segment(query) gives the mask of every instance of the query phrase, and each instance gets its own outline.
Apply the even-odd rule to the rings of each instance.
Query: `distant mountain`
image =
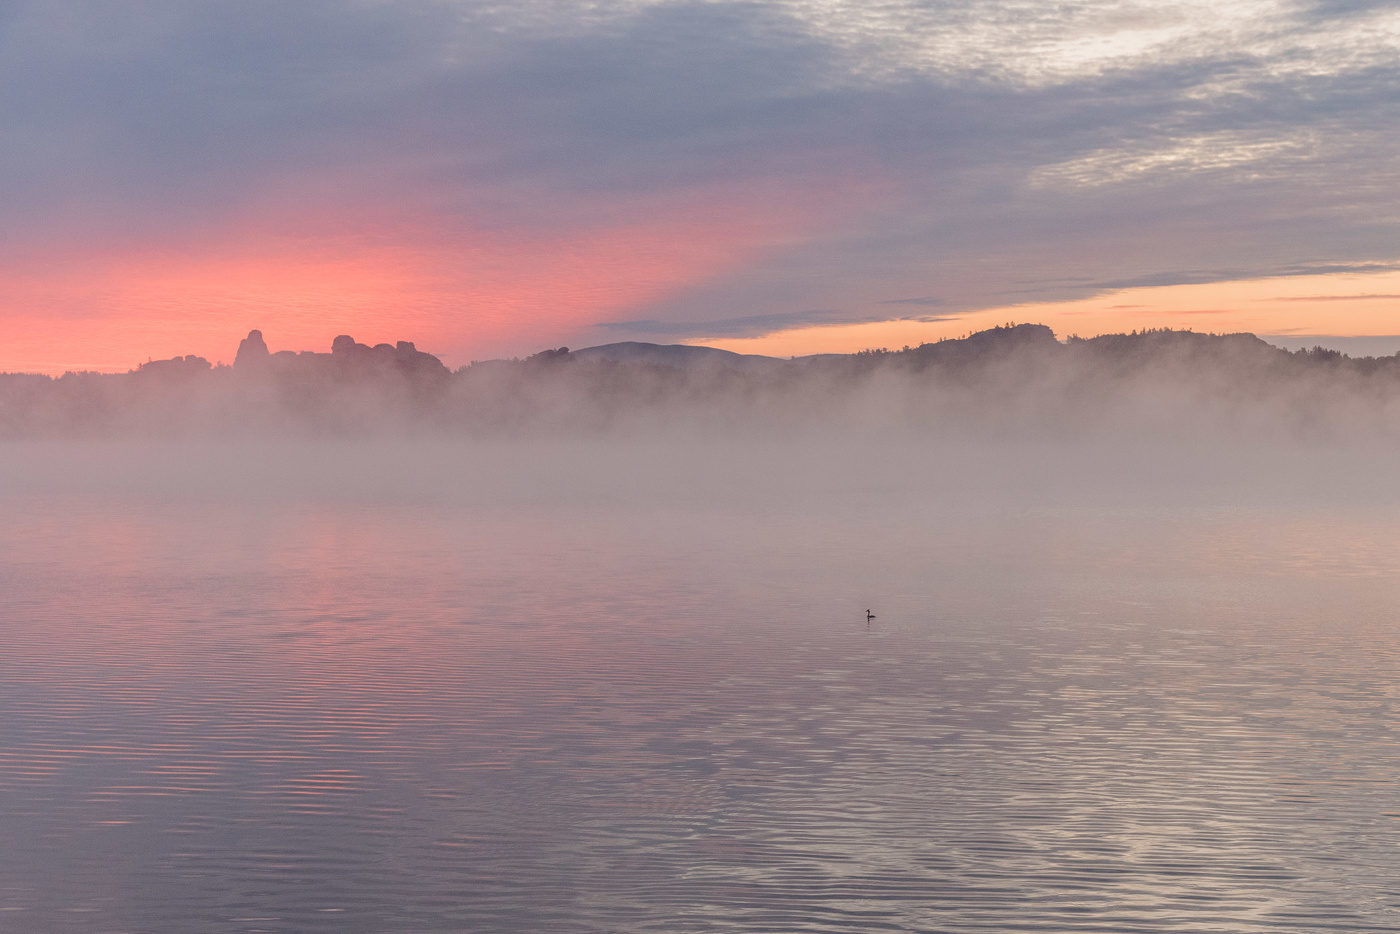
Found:
[[[922,345],[908,352],[924,365],[952,362],[972,362],[1017,352],[1038,351],[1053,353],[1061,347],[1052,329],[1042,324],[1021,324],[980,331],[960,340],[948,340]]]
[[[751,372],[769,370],[782,366],[787,361],[773,357],[740,354],[716,348],[687,345],[660,345],[642,342],[619,342],[572,351],[570,356],[583,361],[602,361],[625,364],[638,364],[667,367],[688,372],[717,369]]]

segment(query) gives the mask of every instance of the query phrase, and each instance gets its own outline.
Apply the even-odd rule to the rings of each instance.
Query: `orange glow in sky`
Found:
[[[750,262],[758,253],[782,246],[843,202],[830,198],[819,208],[803,203],[797,192],[722,190],[672,197],[636,218],[622,218],[614,224],[547,235],[455,229],[428,220],[406,225],[369,226],[370,232],[330,236],[290,236],[242,230],[222,241],[179,249],[143,246],[78,257],[63,257],[0,270],[0,311],[7,335],[0,347],[0,372],[125,371],[145,361],[193,353],[228,364],[249,329],[261,329],[272,350],[328,350],[333,337],[344,332],[366,342],[410,340],[452,365],[559,344],[561,335],[602,322],[632,317],[646,304]]]
[[[741,352],[777,356],[852,352],[869,348],[897,348],[966,334],[1010,322],[1048,324],[1061,338],[1167,327],[1217,333],[1251,332],[1262,336],[1319,335],[1337,336],[1400,335],[1400,271],[1373,273],[1341,273],[1124,289],[1077,301],[1031,303],[975,310],[937,321],[889,321],[788,330],[756,338],[700,340],[690,342]]]
[[[0,3],[6,66],[14,70],[0,112],[0,372],[125,371],[147,360],[189,354],[227,363],[250,328],[260,329],[272,350],[326,350],[341,333],[365,342],[411,341],[450,365],[630,339],[688,342],[779,356],[918,344],[1011,321],[1043,322],[1064,336],[1164,327],[1322,337],[1400,340],[1399,274],[1287,277],[1300,269],[1377,270],[1398,259],[1394,73],[1400,12],[1387,3],[1024,1],[960,4],[956,16],[916,1],[589,2],[93,3]],[[995,303],[1086,294],[1105,283],[1196,280],[1208,269],[1240,281],[1124,290],[1092,298],[993,307]]]
[[[0,372],[125,371],[146,360],[193,353],[230,363],[239,339],[251,328],[262,329],[272,349],[327,350],[333,337],[344,332],[366,342],[412,340],[451,365],[558,345],[564,336],[602,322],[633,318],[648,304],[744,266],[802,236],[803,231],[870,193],[855,189],[845,205],[835,197],[816,210],[781,192],[755,197],[731,190],[709,198],[676,199],[643,219],[548,236],[438,229],[431,223],[376,227],[375,232],[341,236],[231,235],[226,241],[183,249],[139,247],[0,270],[0,311],[5,311],[6,340],[0,346]],[[967,311],[939,320],[899,320],[793,329],[754,338],[698,338],[687,341],[741,352],[783,356],[915,345],[1014,321],[1049,324],[1061,338],[1159,327],[1268,335],[1400,335],[1400,271],[1265,278],[1207,284],[1130,288],[1076,301],[1031,303]]]

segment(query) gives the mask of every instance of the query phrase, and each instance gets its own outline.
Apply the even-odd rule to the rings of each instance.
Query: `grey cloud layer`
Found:
[[[647,319],[602,323],[600,327],[633,335],[660,336],[696,336],[714,338],[752,337],[795,328],[825,324],[886,320],[888,315],[880,314],[854,318],[850,314],[828,309],[748,316],[728,319],[695,321],[675,321]],[[928,300],[915,299],[881,303],[886,304],[932,304]],[[930,321],[951,316],[934,314],[917,316],[917,320]]]
[[[639,216],[659,196],[727,183],[810,184],[812,200],[825,198],[824,182],[852,172],[877,175],[888,193],[738,270],[643,309],[628,320],[697,334],[741,319],[785,327],[820,307],[825,320],[865,320],[912,294],[949,312],[1011,301],[1076,297],[1119,283],[1280,274],[1301,266],[1387,262],[1396,258],[1400,137],[1400,14],[1395,3],[1206,4],[958,2],[770,3],[684,2],[478,4],[462,2],[64,2],[0,3],[0,242],[10,249],[138,236],[195,239],[267,204],[313,218],[326,211],[402,209],[504,230],[570,228]]]

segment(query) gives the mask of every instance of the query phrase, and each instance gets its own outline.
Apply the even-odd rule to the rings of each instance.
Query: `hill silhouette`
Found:
[[[661,366],[690,371],[714,369],[754,372],[782,365],[785,361],[774,357],[741,354],[717,348],[688,345],[661,345],[639,342],[620,342],[587,348],[572,353],[575,359],[591,362],[602,362]]]
[[[60,377],[0,373],[0,436],[11,438],[96,436],[345,435],[389,433],[586,434],[602,432],[891,430],[1080,436],[1104,432],[1201,436],[1238,431],[1323,437],[1340,432],[1400,437],[1400,356],[1354,358],[1329,350],[1285,351],[1249,334],[1212,335],[1188,331],[1156,330],[1061,341],[1046,326],[1021,323],[911,348],[785,359],[737,354],[713,348],[624,342],[576,350],[553,348],[521,360],[482,361],[454,370],[408,341],[370,346],[342,334],[327,352],[270,350],[259,330],[241,341],[233,366],[215,366],[198,355],[151,361],[123,374],[67,373]]]

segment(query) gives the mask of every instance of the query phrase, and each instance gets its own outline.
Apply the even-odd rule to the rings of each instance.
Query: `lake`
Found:
[[[17,444],[0,449],[0,833],[0,932],[338,932],[1393,931],[1400,927],[1400,609],[1400,496],[1390,490],[1394,456],[1332,452],[1211,454],[893,445],[877,453],[844,444],[325,444],[313,445]]]

